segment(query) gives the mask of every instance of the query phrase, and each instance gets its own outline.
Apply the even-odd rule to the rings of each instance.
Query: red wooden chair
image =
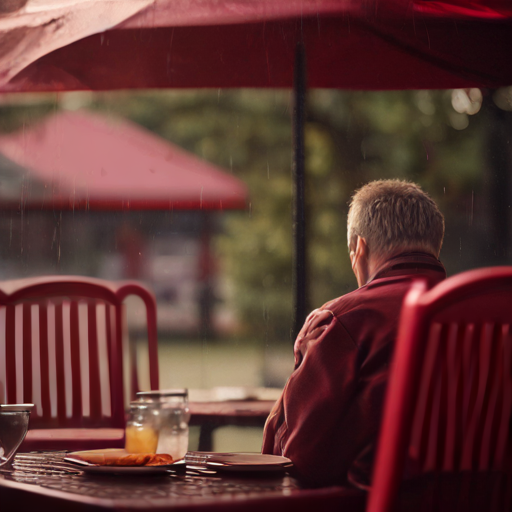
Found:
[[[510,510],[511,436],[510,428],[512,397],[512,267],[496,267],[465,272],[450,278],[428,291],[422,282],[414,283],[404,302],[374,468],[373,483],[367,508],[368,512],[385,512],[397,509],[397,492],[402,484],[400,497],[409,484],[414,489],[414,480],[424,482],[416,489],[419,506],[413,510]]]
[[[158,389],[158,368],[156,310],[155,298],[145,287],[135,282],[117,283],[79,276],[50,276],[0,282],[0,399],[10,403],[36,403],[30,421],[30,429],[20,450],[47,449],[84,449],[122,446],[124,442],[125,402],[123,360],[129,357],[122,348],[127,343],[123,309],[124,300],[130,295],[138,296],[144,302],[146,310],[150,379],[150,389]],[[131,393],[132,399],[138,389],[136,361],[131,357]],[[2,369],[2,358],[6,363]]]

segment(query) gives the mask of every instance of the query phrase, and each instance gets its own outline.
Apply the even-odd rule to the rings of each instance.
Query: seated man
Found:
[[[326,304],[309,315],[295,343],[294,349],[296,366],[266,423],[263,442],[263,453],[287,456],[293,461],[297,476],[310,486],[342,485],[348,481],[362,488],[369,486],[374,452],[374,446],[379,429],[389,365],[396,336],[402,301],[413,280],[423,278],[432,286],[446,278],[445,269],[438,259],[444,233],[444,218],[434,201],[415,184],[394,180],[370,182],[354,194],[348,214],[348,243],[352,267],[360,288]]]

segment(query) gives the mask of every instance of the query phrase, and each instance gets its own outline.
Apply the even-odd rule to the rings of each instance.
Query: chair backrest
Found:
[[[116,283],[93,278],[74,276],[48,276],[42,277],[0,282],[0,401],[33,403],[37,405],[31,416],[31,428],[67,427],[124,427],[125,418],[123,363],[123,340],[126,336],[122,302],[130,295],[138,296],[145,303],[146,311],[150,383],[151,389],[158,389],[158,369],[156,307],[154,295],[141,284],[133,282]],[[136,362],[132,359],[132,380],[136,378]],[[137,390],[135,385],[131,390],[132,394]]]
[[[455,473],[467,475],[497,473],[510,474],[510,426],[512,399],[512,267],[496,267],[465,272],[450,278],[428,291],[424,282],[414,282],[404,301],[388,388],[374,467],[373,480],[367,510],[371,512],[393,511],[402,477],[409,476]],[[499,509],[508,498],[505,494],[511,490],[504,487],[500,491],[504,496],[494,497],[494,509]]]

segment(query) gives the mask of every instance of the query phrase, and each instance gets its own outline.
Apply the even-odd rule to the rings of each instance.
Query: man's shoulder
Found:
[[[339,319],[345,314],[355,309],[364,308],[366,309],[379,308],[391,302],[401,301],[411,284],[412,280],[410,276],[401,276],[378,279],[353,291],[341,296],[326,303],[321,309],[329,309]]]
[[[366,347],[359,355],[364,361],[373,351],[372,347],[385,347],[394,341],[403,299],[409,289],[414,277],[408,276],[379,278],[366,285],[336,299],[320,308],[330,310],[343,329],[359,348]]]

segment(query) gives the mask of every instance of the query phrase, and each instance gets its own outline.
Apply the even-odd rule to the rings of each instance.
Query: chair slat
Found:
[[[108,340],[106,315],[109,315],[109,305],[103,302],[98,302],[96,309],[98,344],[98,368],[101,393],[101,411],[102,421],[110,417],[111,413],[110,406],[110,395],[109,376],[110,374],[108,366],[109,357],[108,354]]]
[[[102,415],[101,394],[101,388],[99,370],[98,341],[97,324],[97,314],[96,309],[97,305],[96,301],[92,300],[88,302],[88,326],[89,348],[89,374],[90,396],[95,398],[91,400],[90,411],[91,420],[100,420]]]
[[[65,379],[64,344],[63,306],[62,302],[57,302],[54,309],[55,313],[55,340],[56,362],[57,399],[57,417],[61,423],[65,423],[67,414],[66,407]]]
[[[492,340],[494,325],[487,322],[482,328],[480,333],[479,352],[479,369],[475,379],[477,388],[475,397],[474,406],[468,419],[467,428],[465,435],[462,461],[461,468],[467,470],[473,470],[477,469],[480,450],[482,425],[482,420],[486,407],[486,398],[490,368],[492,357]]]
[[[468,434],[471,430],[472,421],[476,404],[478,391],[478,377],[480,373],[479,367],[480,363],[479,352],[480,340],[483,329],[481,325],[476,325],[469,330],[467,342],[463,348],[463,385],[464,389],[463,398],[463,419],[462,432],[463,434],[460,470],[471,469],[473,457],[473,446],[472,442],[468,442]]]
[[[480,327],[472,323],[464,323],[464,328],[460,330],[460,343],[457,358],[460,365],[459,380],[459,386],[456,406],[457,414],[457,430],[454,466],[454,470],[460,470],[462,462],[462,455],[464,451],[464,440],[467,429],[467,419],[469,415],[469,411],[473,406],[476,393],[476,386],[472,387],[470,377],[476,371],[475,366],[478,362],[478,339],[480,331]]]
[[[425,355],[425,362],[420,382],[414,422],[412,430],[410,452],[411,458],[416,460],[421,468],[424,466],[427,455],[428,447],[428,430],[424,427],[430,423],[431,413],[431,407],[433,391],[430,385],[437,355],[437,351],[439,346],[439,336],[442,329],[442,324],[434,324],[431,328],[429,334],[429,340],[431,340],[428,351]]]
[[[493,333],[491,345],[490,369],[487,381],[487,390],[485,404],[485,410],[482,415],[481,424],[479,467],[480,471],[486,471],[490,469],[492,461],[498,426],[501,420],[500,416],[501,410],[500,404],[502,400],[503,378],[503,366],[497,362],[502,360],[503,354],[503,326],[496,323]]]
[[[31,309],[31,304],[23,304],[22,309],[22,325],[23,353],[23,399],[24,403],[31,403],[34,401],[32,392],[33,386],[32,357],[32,332]]]
[[[119,307],[114,310],[115,316],[115,331],[114,342],[112,346],[112,351],[113,355],[112,360],[111,388],[112,396],[112,414],[113,422],[120,427],[124,424],[124,404],[123,359],[123,331],[118,326],[123,326],[123,308]]]
[[[106,337],[107,349],[108,365],[107,365],[109,377],[109,390],[108,390],[110,397],[110,409],[109,413],[111,417],[113,416],[112,405],[114,403],[112,379],[113,372],[113,368],[112,361],[114,356],[112,347],[114,342],[115,336],[115,308],[106,302],[105,307],[105,333]]]
[[[48,332],[48,309],[47,304],[44,302],[39,305],[39,329],[40,351],[40,364],[41,386],[41,392],[42,418],[49,423],[51,419],[51,398],[50,382]]]
[[[446,386],[445,352],[446,348],[446,338],[449,330],[449,326],[443,325],[436,343],[431,343],[432,351],[432,371],[429,376],[428,380],[423,384],[431,388],[430,413],[430,420],[427,425],[427,445],[424,465],[423,467],[424,471],[436,471],[442,463],[442,459],[440,451],[444,448],[444,443],[446,435],[443,428],[443,420],[445,416],[444,390]]]
[[[83,415],[82,394],[81,368],[80,357],[80,345],[79,324],[78,303],[75,299],[70,302],[70,344],[71,366],[72,398],[72,417],[78,424]]]
[[[16,334],[15,325],[15,306],[10,304],[6,308],[6,371],[7,403],[17,403],[16,364],[16,347],[15,338]]]
[[[129,340],[129,350],[130,372],[130,401],[134,400],[136,399],[136,395],[140,390],[139,382],[138,377],[138,369],[137,365],[138,361],[137,352],[137,346],[135,340]]]
[[[467,326],[451,323],[446,343],[447,388],[446,395],[447,399],[446,412],[446,429],[445,448],[442,469],[445,471],[453,471],[458,465],[458,455],[460,452],[458,441],[460,437],[461,413],[461,407],[458,406],[460,402],[462,384],[461,381],[461,375],[462,363],[459,356]]]
[[[505,464],[507,449],[509,444],[511,412],[512,406],[512,336],[510,324],[503,326],[503,355],[501,363],[503,378],[503,391],[500,416],[501,420],[496,437],[496,442],[493,467],[496,469],[503,468]]]

